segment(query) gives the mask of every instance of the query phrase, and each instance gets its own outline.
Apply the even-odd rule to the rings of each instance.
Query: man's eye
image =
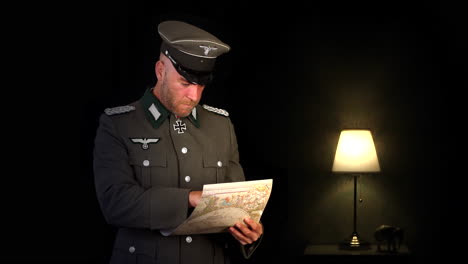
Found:
[[[185,87],[186,87],[190,85],[190,83],[184,83],[186,82],[182,83],[181,84]]]

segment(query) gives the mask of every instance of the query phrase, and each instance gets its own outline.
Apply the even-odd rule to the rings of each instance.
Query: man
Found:
[[[225,263],[229,260],[225,250],[238,245],[245,258],[249,258],[260,242],[263,232],[263,225],[246,218],[243,223],[237,223],[228,229],[229,233],[180,236],[163,236],[159,230],[175,228],[185,220],[201,198],[201,191],[204,184],[241,181],[246,180],[240,164],[235,131],[226,111],[205,105],[198,105],[205,87],[210,82],[216,58],[220,55],[229,51],[230,47],[208,32],[187,23],[176,21],[165,21],[157,27],[162,40],[160,57],[155,66],[157,82],[153,88],[147,90],[141,99],[126,106],[106,109],[101,116],[95,140],[94,159],[94,170],[97,195],[104,217],[109,224],[119,227],[110,263]]]

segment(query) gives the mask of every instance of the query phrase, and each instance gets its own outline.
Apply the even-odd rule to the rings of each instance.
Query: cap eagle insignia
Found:
[[[204,49],[204,55],[208,55],[208,53],[212,50],[216,50],[219,48],[215,47],[201,45],[199,47],[203,49]]]

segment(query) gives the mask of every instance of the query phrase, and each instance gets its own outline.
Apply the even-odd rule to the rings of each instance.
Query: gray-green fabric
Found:
[[[228,117],[210,111],[198,105],[189,117],[179,118],[168,112],[152,93],[148,89],[141,99],[130,104],[121,111],[115,110],[101,115],[95,140],[94,157],[94,168],[96,192],[104,217],[108,223],[118,228],[111,263],[189,263],[226,263],[225,248],[240,245],[229,233],[191,236],[191,243],[186,242],[187,236],[163,236],[158,230],[174,228],[183,222],[189,215],[188,198],[190,190],[202,190],[204,184],[240,181],[246,180],[240,163],[236,137],[233,125]],[[258,243],[241,249],[247,258],[252,254]]]
[[[211,72],[214,67],[216,58],[222,54],[227,52],[230,50],[230,46],[204,30],[184,22],[178,21],[164,21],[158,25],[158,32],[163,42],[161,48],[161,52],[166,55],[170,55],[171,58],[184,67],[197,72]]]

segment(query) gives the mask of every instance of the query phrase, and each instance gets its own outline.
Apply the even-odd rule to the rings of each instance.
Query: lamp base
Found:
[[[361,250],[370,249],[370,243],[365,241],[358,236],[357,232],[353,232],[350,238],[346,239],[342,242],[339,245],[340,249],[352,250],[356,249],[357,250]]]

